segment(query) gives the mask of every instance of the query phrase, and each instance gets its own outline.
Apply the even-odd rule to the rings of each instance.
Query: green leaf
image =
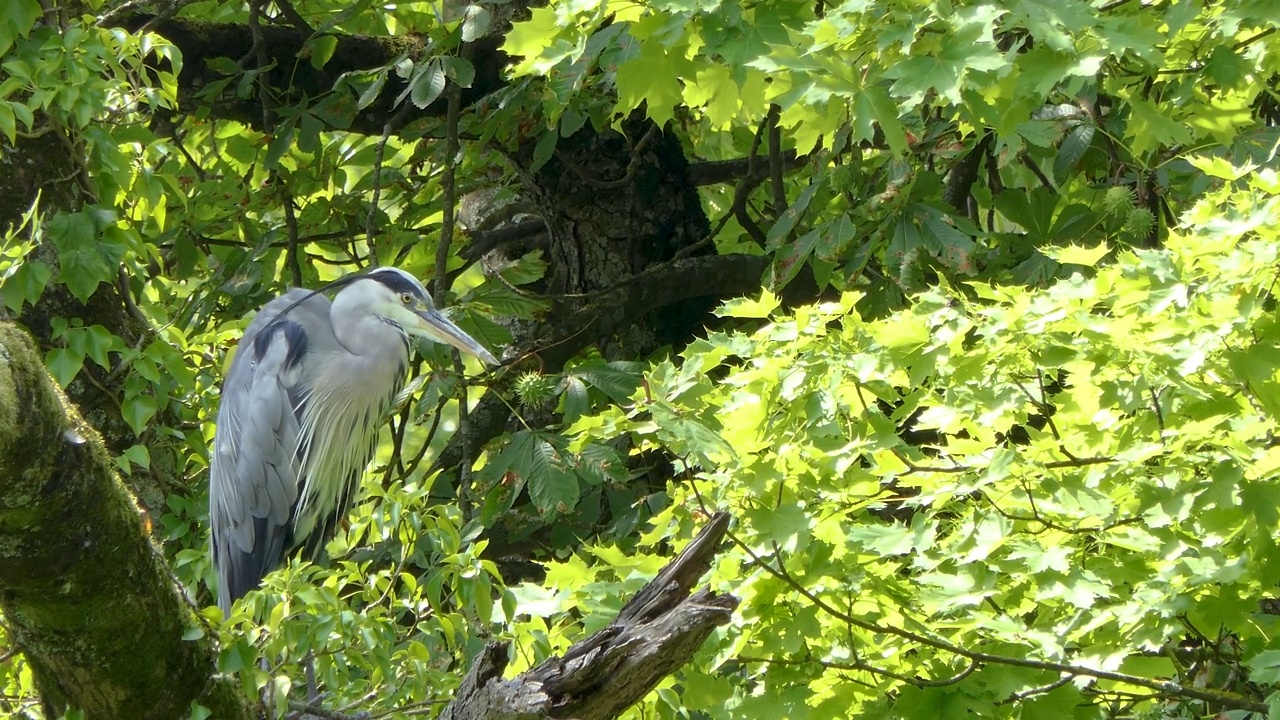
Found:
[[[775,256],[775,260],[771,267],[770,288],[776,290],[780,290],[793,280],[811,256],[821,237],[821,231],[816,229],[810,231],[793,242],[784,244]]]
[[[674,108],[682,102],[683,90],[679,78],[689,75],[692,66],[676,48],[669,48],[658,42],[645,42],[640,45],[639,55],[634,59],[621,65],[616,72],[617,101],[620,112],[644,106],[649,116],[660,128],[674,117]]]
[[[154,398],[146,394],[138,394],[126,399],[122,406],[123,418],[133,431],[136,436],[140,436],[146,429],[148,424],[157,412],[157,405]]]
[[[20,312],[24,305],[34,305],[39,299],[52,275],[52,269],[45,263],[38,260],[26,259],[0,281],[0,297],[6,307],[13,312]]]
[[[145,470],[149,469],[151,460],[149,451],[146,445],[137,444],[129,447],[123,454],[124,458],[131,463]]]
[[[475,69],[471,62],[465,58],[454,56],[445,56],[442,60],[442,65],[448,79],[452,80],[457,86],[464,88],[470,88],[475,79]],[[469,9],[482,7],[477,5],[470,5]]]
[[[541,134],[535,146],[531,163],[531,170],[535,171],[543,166],[550,159],[554,152],[559,138],[559,134],[554,128],[545,131]]]
[[[308,39],[305,45],[305,50],[309,52],[310,63],[314,69],[321,70],[333,56],[338,44],[338,38],[334,35],[323,34],[314,36]]]
[[[1061,124],[1045,120],[1033,120],[1017,124],[1017,134],[1032,144],[1041,147],[1047,148],[1055,146],[1064,133]]]
[[[482,37],[488,32],[491,16],[489,10],[480,4],[467,5],[466,13],[462,24],[461,33],[463,42],[472,42]]]
[[[1266,684],[1272,684],[1280,682],[1280,650],[1270,650],[1259,653],[1244,663],[1251,669],[1250,676],[1251,681]]]
[[[909,148],[898,107],[883,88],[876,86],[866,88],[858,97],[857,126],[858,130],[856,140],[872,141],[874,137],[870,123],[874,120],[880,127],[884,135],[884,139],[895,156],[905,155]]]
[[[783,239],[790,234],[804,214],[821,183],[815,181],[803,190],[794,203],[784,211],[771,228],[767,236],[767,244],[769,249],[776,249]]]
[[[579,378],[612,398],[615,402],[622,403],[628,402],[639,386],[641,378],[639,374],[613,365],[596,362],[591,362],[574,367],[565,374]]]
[[[1205,71],[1221,89],[1228,90],[1236,88],[1247,75],[1249,66],[1242,56],[1228,44],[1224,44],[1215,46],[1205,65]]]
[[[1098,262],[1110,252],[1111,248],[1105,243],[1101,243],[1091,249],[1072,244],[1064,247],[1044,247],[1042,252],[1059,263],[1066,264],[1075,264],[1090,267],[1096,266]]]
[[[721,436],[700,419],[688,415],[664,402],[653,403],[653,416],[660,429],[660,434],[666,438],[668,443],[682,455],[695,455],[706,459],[712,465],[727,461],[734,456],[734,449]]]
[[[92,221],[86,213],[80,212],[71,213],[59,212],[48,224],[49,234],[58,251],[60,269],[57,278],[82,303],[89,298],[101,283],[114,279],[115,265],[109,265],[103,251],[99,246],[99,238]]]
[[[538,438],[534,444],[533,451],[529,459],[527,487],[535,506],[545,515],[555,515],[567,513],[576,506],[579,498],[579,482],[576,476],[566,468],[563,456],[545,440]]]
[[[424,109],[438,98],[443,92],[446,82],[445,72],[442,63],[437,59],[433,59],[424,67],[417,69],[410,84],[410,99],[418,109]]]
[[[374,102],[382,92],[388,77],[389,73],[384,70],[373,75],[365,88],[360,94],[357,101],[357,109],[362,110],[366,108]]]
[[[0,100],[0,131],[8,140],[11,145],[17,142],[17,133],[15,114],[12,108],[12,103]]]
[[[235,76],[241,74],[241,69],[234,59],[223,56],[205,57],[205,62],[209,68],[220,75],[229,76]]]
[[[561,407],[565,425],[571,425],[590,410],[590,405],[587,386],[582,379],[567,374],[563,379],[564,386],[562,403]]]
[[[4,56],[12,46],[14,39],[27,36],[32,28],[43,13],[41,6],[37,0],[8,0],[3,23],[0,27],[0,56]]]
[[[277,128],[268,146],[264,162],[264,166],[269,169],[278,168],[280,160],[293,145],[296,131],[295,122],[291,121]]]
[[[1181,144],[1190,144],[1194,138],[1187,126],[1163,113],[1159,107],[1144,99],[1133,97],[1128,100],[1131,117],[1128,131],[1132,138],[1132,151],[1136,154],[1144,153],[1155,148]]]
[[[540,434],[528,430],[512,433],[504,450],[482,471],[482,479],[496,486],[508,475],[514,476],[520,485],[526,487],[534,504],[543,515],[553,516],[570,511],[577,503],[579,495],[579,480],[569,469],[564,455]],[[510,508],[510,495],[505,503],[497,502],[499,494],[491,494],[492,503],[487,501],[486,517],[496,517],[503,509],[503,505]]]
[[[758,300],[749,298],[739,298],[726,301],[716,314],[726,317],[753,318],[767,318],[775,312],[781,304],[781,299],[766,288]]]
[[[492,315],[506,317],[515,317],[527,319],[535,319],[550,306],[548,302],[535,296],[519,292],[504,283],[490,282],[482,285],[462,298],[461,302],[475,305]]]
[[[1082,122],[1069,132],[1063,141],[1054,163],[1054,178],[1060,183],[1065,182],[1070,174],[1079,164],[1090,147],[1097,128],[1090,122]]]
[[[509,331],[483,314],[470,310],[466,310],[456,320],[457,324],[467,333],[487,348],[501,348],[511,342],[511,335]]]
[[[519,286],[531,283],[541,279],[545,276],[547,264],[542,258],[541,250],[535,250],[524,255],[515,262],[503,268],[500,272],[501,279],[514,286]]]
[[[1237,166],[1226,158],[1201,155],[1194,155],[1185,159],[1197,169],[1209,176],[1226,180],[1233,182],[1254,172],[1258,168],[1252,163],[1248,163],[1242,166]]]
[[[578,456],[579,461],[577,465],[579,477],[584,481],[592,485],[600,485],[610,482],[625,482],[628,476],[628,469],[626,463],[613,448],[606,445],[595,443],[590,443],[582,449]]]
[[[69,348],[56,348],[46,353],[45,364],[53,378],[61,387],[66,388],[72,382],[83,366],[84,356]]]
[[[504,37],[503,48],[508,55],[523,59],[514,65],[513,71],[518,75],[522,75],[549,70],[559,60],[559,56],[545,57],[562,42],[559,37],[563,22],[558,16],[556,9],[551,7],[538,7],[531,11],[529,19],[513,23],[511,29]]]

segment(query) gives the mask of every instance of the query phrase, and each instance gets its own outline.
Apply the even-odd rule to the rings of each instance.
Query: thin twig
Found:
[[[289,269],[294,287],[303,287],[303,279],[299,256],[299,231],[293,196],[287,184],[279,174],[272,172],[279,182],[284,207],[287,238],[286,264]]]
[[[898,680],[914,686],[923,688],[934,687],[943,687],[959,683],[974,673],[982,664],[972,659],[965,668],[952,677],[933,680],[912,677],[874,666],[859,660],[849,663],[842,663],[812,659],[797,660],[774,658],[763,658],[739,655],[736,659],[742,662],[755,662],[769,664],[798,665],[817,664],[826,669],[854,671],[864,671]]]
[[[442,225],[436,255],[434,291],[437,300],[443,300],[448,289],[448,262],[456,221],[456,157],[459,151],[459,143],[457,132],[460,113],[460,93],[457,85],[451,84],[446,90],[446,134],[444,150],[445,158],[442,181],[443,191],[443,212]]]
[[[673,255],[672,260],[677,260],[691,255],[701,249],[711,244],[715,238],[723,229],[727,224],[728,221],[733,215],[731,211],[722,215],[715,226],[705,237],[698,241],[681,249]]]
[[[95,25],[99,27],[110,27],[115,23],[116,19],[145,5],[151,4],[156,0],[130,0],[118,6],[99,16],[95,20]]]
[[[1238,42],[1232,47],[1233,51],[1238,52],[1246,48],[1250,45],[1273,34],[1277,31],[1276,27],[1272,26]]]
[[[140,323],[143,328],[149,333],[151,325],[149,320],[136,304],[129,287],[128,278],[123,266],[118,267],[117,282],[122,301],[128,314]]]
[[[622,176],[612,180],[603,180],[591,176],[571,162],[561,154],[557,152],[557,158],[587,184],[599,189],[618,189],[631,184],[638,169],[643,151],[659,132],[658,126],[654,123],[636,145],[631,149],[629,163]]]
[[[444,299],[449,286],[448,269],[449,253],[455,227],[457,194],[456,189],[456,161],[459,150],[458,127],[461,106],[460,89],[452,83],[446,91],[446,120],[445,161],[442,181],[443,187],[443,220],[436,258],[435,291],[438,299]],[[470,518],[471,510],[468,492],[471,480],[472,449],[469,436],[468,385],[460,352],[455,348],[452,352],[454,370],[458,376],[458,434],[461,438],[462,448],[457,495],[458,507],[464,518]]]
[[[739,223],[755,242],[763,248],[767,243],[767,237],[747,211],[747,203],[751,191],[763,181],[764,177],[756,178],[755,163],[759,149],[768,127],[767,116],[761,122],[757,129],[748,157],[748,168],[746,177],[736,186],[732,209],[734,216],[738,219]]]
[[[771,104],[767,115],[769,143],[768,152],[769,165],[774,204],[773,211],[775,219],[781,216],[787,208],[786,190],[783,179],[784,169],[781,146],[781,136],[779,124],[780,107],[776,104]]]
[[[1150,396],[1160,432],[1160,437],[1163,444],[1164,439],[1165,422],[1160,404],[1159,396],[1160,392],[1148,385],[1148,392]]]
[[[442,395],[439,400],[432,417],[432,423],[428,431],[427,435],[417,453],[402,473],[402,477],[409,477],[414,473],[421,462],[433,441],[436,433],[438,429],[445,405],[449,399],[447,395]]]
[[[1046,694],[1055,690],[1071,682],[1075,678],[1069,674],[1052,683],[1018,692],[1011,693],[1010,696],[995,704],[1001,705],[1014,703],[1036,695]]]
[[[385,122],[382,134],[376,147],[372,171],[372,190],[369,211],[366,224],[366,239],[370,249],[370,267],[376,267],[380,264],[376,250],[377,238],[377,222],[380,199],[382,167],[384,160],[386,147],[391,137],[408,115],[410,103],[406,102]]]
[[[310,717],[322,720],[362,720],[368,716],[363,713],[356,715],[351,715],[326,709],[317,705],[293,701],[289,701],[289,707],[292,712],[287,716],[291,720],[305,720]]]
[[[1057,194],[1057,189],[1032,158],[1024,153],[1020,157],[1021,162],[1036,176],[1043,186],[1053,194]]]
[[[292,5],[288,0],[274,0],[275,4],[280,10],[284,17],[297,29],[307,34],[314,34],[314,30],[311,26]]]

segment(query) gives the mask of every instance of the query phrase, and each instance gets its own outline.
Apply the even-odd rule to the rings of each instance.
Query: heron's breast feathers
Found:
[[[294,520],[294,541],[301,543],[334,511],[343,513],[375,451],[378,434],[389,407],[404,380],[404,364],[374,369],[349,366],[336,373],[336,377],[317,377],[302,395],[302,411],[296,458],[300,492]]]

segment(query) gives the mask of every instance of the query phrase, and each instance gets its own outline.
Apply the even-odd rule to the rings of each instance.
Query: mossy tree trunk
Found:
[[[138,509],[116,475],[100,435],[85,421],[52,382],[30,337],[11,324],[0,324],[0,607],[11,639],[27,658],[52,717],[69,708],[83,709],[90,718],[169,719],[185,715],[194,701],[211,709],[218,718],[248,718],[251,710],[236,686],[214,675],[216,652],[200,620],[170,577],[161,553],[149,542]]]

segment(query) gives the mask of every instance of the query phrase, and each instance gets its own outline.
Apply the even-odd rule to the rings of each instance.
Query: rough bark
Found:
[[[440,720],[532,720],[536,718],[572,718],[576,720],[610,720],[644,697],[662,679],[687,662],[715,627],[727,623],[739,601],[731,595],[718,595],[704,589],[690,595],[692,587],[707,570],[728,528],[729,515],[717,514],[692,543],[626,604],[613,623],[570,648],[563,656],[551,658],[510,681],[501,678],[508,660],[506,643],[490,643],[474,663],[450,705],[441,713]]]
[[[137,508],[119,480],[98,433],[82,419],[49,378],[29,337],[11,324],[0,324],[0,604],[11,640],[22,651],[34,673],[43,699],[55,712],[79,707],[91,718],[169,719],[185,715],[194,701],[209,708],[220,718],[248,718],[249,708],[236,686],[214,676],[215,650],[201,630],[202,623],[171,580],[161,554],[148,540]]]

